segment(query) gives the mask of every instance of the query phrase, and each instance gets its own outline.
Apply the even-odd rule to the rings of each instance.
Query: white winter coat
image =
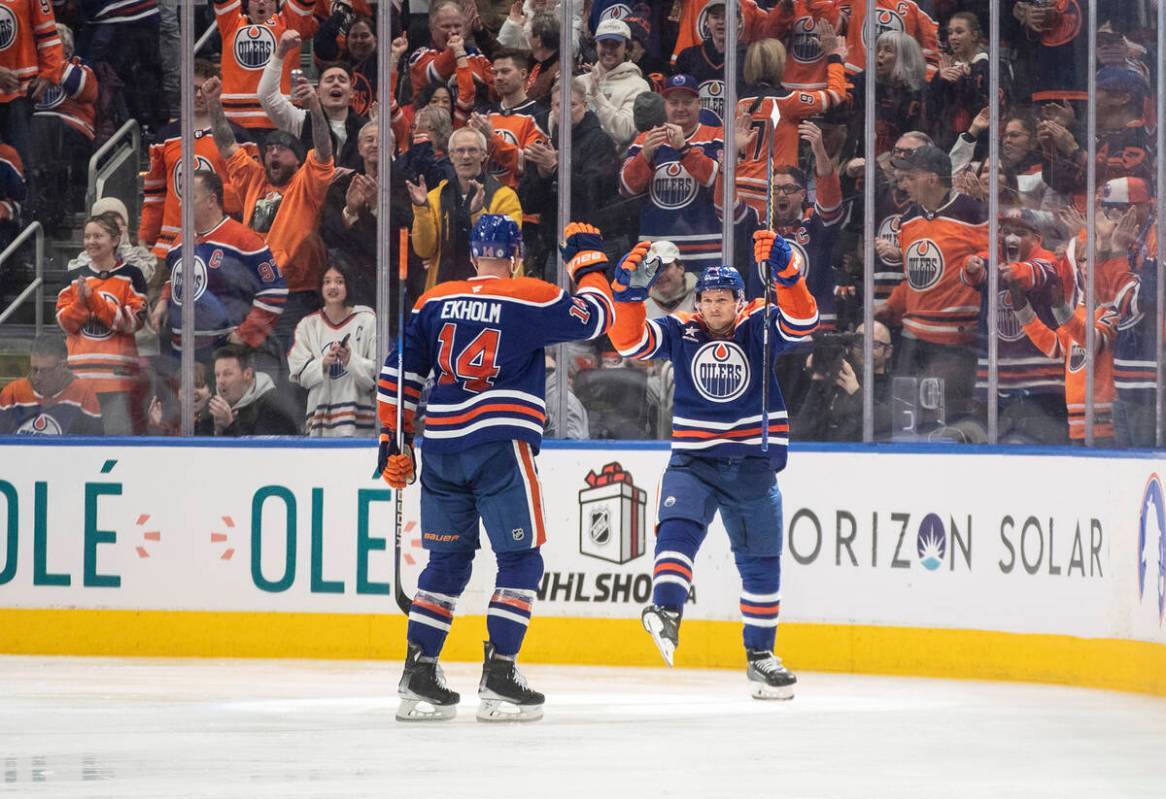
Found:
[[[311,437],[372,437],[377,428],[375,396],[376,366],[376,317],[371,308],[356,305],[348,317],[338,325],[333,325],[321,310],[304,317],[296,327],[293,344],[288,359],[291,380],[308,390],[305,432]],[[349,338],[347,345],[352,353],[346,368],[337,363],[330,375],[323,367],[322,359],[328,350],[338,345],[347,334]]]
[[[507,47],[530,51],[530,39],[531,21],[535,13],[531,0],[524,0],[523,10],[526,20],[522,25],[516,24],[507,17],[501,25],[497,37],[499,44]],[[582,15],[583,3],[577,1],[573,7],[572,32],[572,52],[577,52],[583,25]],[[562,19],[558,2],[548,4],[546,11]]]

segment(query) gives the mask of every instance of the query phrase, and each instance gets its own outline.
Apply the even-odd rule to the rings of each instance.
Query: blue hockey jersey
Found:
[[[759,299],[748,303],[739,314],[730,335],[723,337],[712,336],[700,314],[680,313],[648,320],[642,303],[616,302],[616,320],[610,335],[620,354],[638,359],[666,358],[673,363],[675,385],[672,439],[672,451],[718,458],[760,456],[762,439],[761,413],[762,379],[769,379],[769,462],[776,472],[785,467],[789,437],[789,420],[785,402],[772,368],[763,366],[764,301]],[[818,308],[802,277],[791,287],[776,287],[777,306],[770,315],[772,356],[806,339],[818,326]]]
[[[424,412],[426,452],[459,452],[490,441],[523,440],[538,452],[546,420],[545,392],[546,372],[544,347],[561,342],[596,338],[606,333],[614,314],[610,290],[600,272],[584,276],[574,296],[547,282],[528,277],[514,278],[479,277],[439,284],[418,298],[404,334],[404,430],[413,432],[413,418],[427,377],[432,371],[434,380]],[[378,382],[378,409],[382,428],[397,430],[398,355],[394,349],[387,357]]]

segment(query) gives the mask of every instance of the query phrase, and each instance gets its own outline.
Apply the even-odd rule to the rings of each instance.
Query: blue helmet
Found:
[[[494,258],[505,259],[522,257],[523,247],[521,229],[509,216],[497,214],[483,214],[474,226],[470,238],[472,255],[477,258]]]
[[[726,265],[708,267],[700,275],[697,282],[695,292],[698,300],[702,292],[709,289],[727,289],[733,291],[740,300],[744,298],[745,286],[742,276],[734,267]]]

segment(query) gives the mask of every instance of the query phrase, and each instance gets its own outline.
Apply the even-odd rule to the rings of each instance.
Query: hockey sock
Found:
[[[743,623],[743,638],[745,649],[771,652],[774,646],[780,607],[780,556],[756,556],[738,552],[735,557],[737,567],[742,580],[743,589],[740,601],[740,607]]]
[[[436,658],[440,653],[451,626],[456,603],[470,578],[474,552],[431,552],[428,563],[419,578],[417,592],[410,609],[407,637],[410,642],[421,646],[423,657]]]
[[[513,659],[520,650],[531,617],[535,592],[544,572],[543,561],[539,548],[497,554],[498,570],[495,590],[490,600],[487,612],[487,628],[490,641],[499,657]]]
[[[693,576],[694,560],[706,533],[706,528],[694,521],[685,519],[668,519],[660,523],[657,532],[653,581],[653,603],[671,610],[682,611],[689,595]]]

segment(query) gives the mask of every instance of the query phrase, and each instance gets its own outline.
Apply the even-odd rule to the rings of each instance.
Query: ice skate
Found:
[[[398,721],[431,721],[451,719],[456,715],[456,706],[460,698],[459,694],[448,688],[441,668],[436,659],[422,658],[420,646],[410,644],[398,691],[400,702],[396,716]]]
[[[669,668],[673,666],[675,650],[678,646],[678,630],[681,616],[679,612],[666,609],[658,605],[652,604],[643,610],[641,618],[644,628],[648,631]]]
[[[498,656],[493,645],[485,641],[485,655],[481,680],[479,688],[480,704],[477,716],[479,721],[494,722],[517,721],[534,721],[542,718],[543,712],[544,695],[529,688],[524,677],[517,668],[514,660]]]
[[[791,700],[794,696],[794,686],[797,682],[796,677],[783,666],[782,661],[771,652],[747,650],[747,677],[750,683],[753,698],[764,700]]]

